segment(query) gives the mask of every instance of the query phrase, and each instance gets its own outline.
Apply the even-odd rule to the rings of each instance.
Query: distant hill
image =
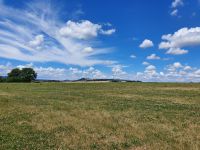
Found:
[[[82,78],[80,79],[72,81],[74,82],[78,82],[82,81],[89,82],[104,82],[102,81],[107,82],[142,82],[140,81],[129,80],[117,79],[94,79],[86,78]]]
[[[39,79],[35,81],[37,82],[143,82],[141,81],[130,80],[116,79],[95,79],[85,78],[81,78],[77,80],[51,80]]]

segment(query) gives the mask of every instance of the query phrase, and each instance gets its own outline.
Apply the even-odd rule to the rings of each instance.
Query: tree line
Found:
[[[8,73],[6,77],[4,77],[0,76],[0,82],[30,82],[35,81],[37,77],[37,73],[31,68],[26,68],[18,69],[20,68],[16,68],[14,69],[13,69]]]

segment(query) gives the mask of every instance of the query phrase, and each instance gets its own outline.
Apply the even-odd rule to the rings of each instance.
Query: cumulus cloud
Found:
[[[179,62],[175,62],[172,66],[175,68],[179,68],[183,67],[181,63]]]
[[[156,74],[156,67],[154,65],[150,65],[146,67],[144,72],[151,76],[157,75]]]
[[[79,39],[85,40],[88,39],[92,38],[97,37],[99,33],[106,35],[110,35],[114,33],[115,33],[116,30],[114,29],[104,30],[102,29],[102,25],[96,24],[93,23],[88,20],[83,20],[79,22],[74,22],[70,20],[66,23],[66,26],[62,27],[59,32],[63,36]]]
[[[180,55],[188,53],[188,50],[183,49],[184,47],[195,46],[200,45],[200,27],[197,27],[193,28],[183,28],[179,30],[173,34],[169,34],[165,35],[162,36],[162,40],[165,40],[159,44],[159,49],[167,49],[167,54],[178,55]]]
[[[141,48],[145,48],[143,49],[153,47],[154,45],[152,41],[148,39],[145,39],[140,45],[139,47]]]
[[[87,20],[84,20],[80,22],[74,22],[70,20],[66,23],[66,26],[62,27],[60,30],[60,34],[63,36],[75,38],[80,39],[87,39],[95,37],[98,35],[98,32],[101,28],[101,26],[97,24],[93,24],[93,23]]]
[[[176,72],[177,69],[179,69],[183,68],[183,65],[179,62],[175,62],[175,63],[168,65],[166,69],[168,72],[168,73],[172,74]]]
[[[52,4],[48,3],[44,0],[45,1],[35,1],[27,2],[24,8],[19,9],[7,6],[3,3],[0,3],[0,57],[28,62],[56,62],[65,64],[69,64],[83,66],[89,66],[97,64],[103,64],[106,62],[114,62],[116,61],[100,59],[99,60],[98,55],[108,53],[112,50],[112,48],[104,47],[96,42],[99,39],[92,39],[101,34],[102,30],[106,32],[101,25],[93,23],[88,20],[84,20],[75,22],[70,20],[68,20],[66,24],[61,20],[59,19],[60,11]],[[84,48],[87,51],[91,51],[88,53],[83,53]],[[107,34],[112,32],[108,30]],[[89,49],[90,46],[93,50]]]
[[[91,67],[83,71],[83,76],[86,77],[94,79],[99,79],[106,78],[106,75],[102,72],[100,70],[93,68],[95,67]]]
[[[161,58],[155,54],[150,54],[152,55],[147,56],[147,59],[152,60],[159,60]]]
[[[102,79],[107,77],[107,75],[103,73],[103,72],[99,70],[94,68],[95,67],[90,67],[87,69],[83,70],[76,68],[71,67],[70,69],[69,69],[74,78],[78,79],[79,78],[84,78],[82,77],[86,78],[97,79]]]
[[[130,58],[135,59],[136,57],[136,56],[132,54],[130,57]]]
[[[139,80],[151,82],[153,81],[160,82],[200,82],[200,70],[199,68],[195,68],[188,65],[183,65],[183,64],[179,62],[175,62],[172,64],[170,64],[165,67],[164,70],[163,70],[159,72],[155,65],[149,65],[145,68],[144,72],[138,72],[134,75],[133,75],[135,80]]]
[[[114,65],[112,68],[112,74],[113,78],[123,78],[123,76],[127,74],[123,69],[125,67],[121,65]]]
[[[38,79],[51,79],[60,80],[64,80],[68,78],[67,74],[68,76],[68,74],[66,69],[62,68],[45,67],[44,67],[34,67],[34,69],[37,73],[38,75]]]

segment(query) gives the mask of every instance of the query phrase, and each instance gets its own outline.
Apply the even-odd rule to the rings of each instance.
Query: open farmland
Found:
[[[0,150],[13,149],[25,150],[34,149],[104,149],[135,149],[139,150],[148,149],[175,149],[196,150],[200,149],[200,84],[157,83],[47,83],[15,84],[2,83],[0,86]]]

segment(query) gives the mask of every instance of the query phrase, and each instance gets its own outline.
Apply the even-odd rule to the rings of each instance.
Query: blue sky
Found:
[[[26,67],[33,67],[38,74],[38,78],[49,79],[75,79],[83,77],[96,78],[121,78],[134,80],[153,81],[200,82],[200,63],[199,59],[200,37],[200,27],[199,23],[200,13],[200,0],[168,0],[164,1],[152,0],[129,0],[125,2],[121,0],[117,1],[111,0],[109,2],[105,0],[98,1],[86,0],[67,0],[46,0],[42,1],[36,0],[23,0],[19,1],[13,0],[0,0],[0,75],[6,75],[12,68],[17,67],[21,68]]]

